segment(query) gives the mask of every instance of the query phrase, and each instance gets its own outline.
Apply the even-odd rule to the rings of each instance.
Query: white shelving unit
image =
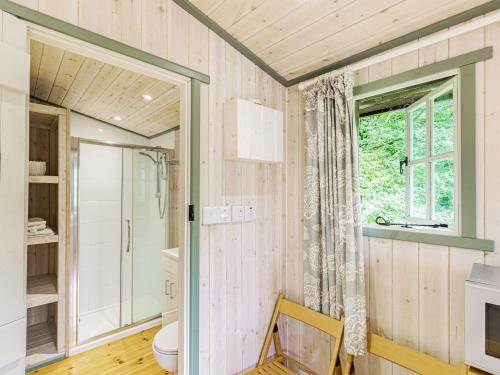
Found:
[[[64,354],[66,346],[65,270],[67,219],[67,198],[66,185],[68,168],[67,159],[68,132],[67,127],[67,113],[65,109],[40,104],[30,103],[29,134],[29,160],[44,161],[47,166],[47,176],[29,176],[28,217],[42,217],[56,234],[48,235],[27,235],[27,313],[26,366],[29,368]]]

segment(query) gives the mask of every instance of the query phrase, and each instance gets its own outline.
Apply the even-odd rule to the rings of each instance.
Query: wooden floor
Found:
[[[29,374],[46,375],[44,374],[56,375],[60,374],[83,375],[107,375],[115,374],[124,375],[139,374],[156,375],[169,373],[161,369],[156,362],[151,347],[155,333],[161,328],[156,327],[137,334],[105,345],[89,351],[76,355],[54,364],[32,372]]]

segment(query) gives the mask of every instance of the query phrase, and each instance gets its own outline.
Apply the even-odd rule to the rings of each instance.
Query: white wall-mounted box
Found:
[[[266,162],[283,162],[283,114],[281,111],[246,100],[238,98],[233,98],[226,101],[224,105],[224,155],[225,159],[236,160],[242,160]]]

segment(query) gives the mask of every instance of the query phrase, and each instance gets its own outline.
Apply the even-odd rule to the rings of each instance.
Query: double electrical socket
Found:
[[[255,206],[232,206],[232,222],[254,221],[256,220],[256,213]]]
[[[202,212],[202,225],[223,224],[232,222],[256,221],[256,211],[255,206],[248,205],[250,206],[231,206],[207,207],[203,207]]]

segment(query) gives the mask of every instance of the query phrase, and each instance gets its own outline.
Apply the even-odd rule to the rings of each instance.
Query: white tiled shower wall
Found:
[[[79,211],[79,257],[78,261],[79,295],[79,314],[96,311],[106,306],[120,303],[120,265],[121,243],[121,203],[122,180],[122,152],[121,148],[88,144],[80,144]]]

